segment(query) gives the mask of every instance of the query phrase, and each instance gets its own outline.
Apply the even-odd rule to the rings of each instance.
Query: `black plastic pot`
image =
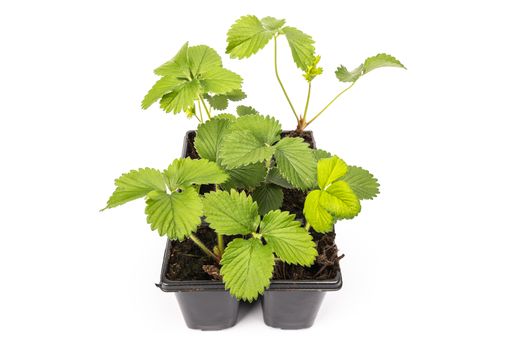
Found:
[[[210,280],[188,281],[176,281],[168,279],[166,274],[169,263],[172,243],[168,240],[166,246],[162,268],[160,282],[157,286],[163,291],[174,293],[177,299],[186,323],[189,328],[205,330],[218,330],[231,327],[236,324],[239,312],[239,302],[225,290],[224,283]],[[286,280],[276,280],[272,282],[262,297],[262,302],[264,321],[268,326],[284,329],[299,329],[312,327],[326,292],[339,290],[342,286],[341,274],[339,272],[333,280],[302,280],[298,281]],[[188,146],[195,135],[195,131],[187,131],[184,141],[182,157],[192,156]],[[312,134],[312,142],[315,149],[315,141]]]
[[[318,281],[314,280],[294,281],[280,280],[272,281],[269,288],[262,297],[262,302],[264,321],[268,326],[284,329],[301,329],[311,327],[314,322],[326,292],[339,290],[342,286],[342,280],[341,275],[339,272],[335,279]]]
[[[226,290],[223,282],[210,280],[188,281],[176,281],[168,279],[166,273],[168,269],[172,242],[168,240],[166,245],[162,267],[161,271],[160,282],[157,286],[164,292],[170,292],[175,294],[185,321],[188,327],[193,329],[208,330],[219,330],[231,327],[235,325],[237,321],[239,312],[239,301]],[[186,157],[191,156],[188,147],[191,137],[195,136],[195,131],[188,131],[185,135],[182,152],[182,157]]]
[[[205,330],[218,330],[231,327],[236,324],[238,316],[239,302],[225,290],[224,283],[217,281],[208,280],[196,281],[176,281],[170,280],[166,277],[169,261],[171,249],[171,243],[168,239],[166,246],[161,273],[160,282],[157,286],[164,292],[174,292],[186,323],[189,328]]]

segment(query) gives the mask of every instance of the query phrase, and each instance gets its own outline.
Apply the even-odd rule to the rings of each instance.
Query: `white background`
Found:
[[[524,16],[518,1],[339,1],[121,1],[3,1],[0,6],[0,176],[2,187],[0,234],[0,348],[96,349],[215,348],[242,349],[266,348],[413,349],[525,349],[525,316],[524,133]],[[151,70],[171,57],[187,39],[192,44],[209,44],[224,53],[226,31],[238,16],[249,14],[287,18],[289,24],[314,35],[326,74],[314,81],[311,111],[320,109],[342,86],[332,74],[339,64],[355,67],[366,57],[384,51],[397,56],[409,70],[381,69],[367,75],[312,126],[319,146],[339,155],[348,162],[368,168],[381,180],[381,196],[364,204],[358,219],[337,224],[338,244],[345,257],[342,261],[344,288],[327,296],[313,328],[301,331],[284,331],[265,327],[259,307],[232,328],[218,333],[187,330],[174,297],[156,289],[165,241],[147,227],[141,201],[99,214],[113,188],[113,179],[130,169],[147,166],[163,168],[179,156],[185,131],[196,127],[196,121],[165,114],[156,106],[142,112],[140,100],[156,79]],[[292,128],[294,120],[273,76],[270,48],[247,60],[233,62],[224,55],[224,65],[244,76],[248,104],[280,118],[285,128]],[[280,62],[281,74],[297,106],[304,101],[307,89],[282,42]]]

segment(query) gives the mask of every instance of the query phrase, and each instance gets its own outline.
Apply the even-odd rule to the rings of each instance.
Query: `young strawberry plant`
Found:
[[[309,134],[303,130],[326,111],[331,104],[347,91],[364,75],[379,67],[404,67],[397,59],[385,53],[370,57],[352,71],[341,65],[335,72],[338,81],[349,84],[316,114],[308,114],[313,80],[324,72],[311,37],[295,27],[286,26],[285,20],[268,17],[260,18],[250,15],[239,18],[228,31],[226,54],[239,59],[250,57],[273,41],[273,63],[276,79],[297,121],[296,131],[285,131],[276,118],[262,114],[251,106],[237,105],[234,114],[227,111],[232,102],[239,102],[247,97],[242,88],[242,77],[223,67],[222,60],[216,51],[206,45],[190,46],[187,42],[173,58],[153,71],[160,77],[142,100],[142,108],[146,109],[156,102],[167,113],[184,114],[199,121],[197,129],[188,141],[186,154],[199,159],[183,158],[175,160],[165,171],[147,168],[130,171],[115,180],[116,189],[108,200],[106,208],[112,208],[136,199],[145,198],[147,221],[153,230],[172,241],[173,255],[184,255],[186,259],[196,259],[199,269],[207,273],[206,277],[223,280],[225,289],[238,299],[253,301],[269,287],[278,267],[283,275],[292,268],[292,279],[316,279],[328,266],[337,267],[338,256],[334,243],[321,249],[321,240],[333,234],[333,226],[338,220],[355,218],[361,210],[361,201],[375,198],[379,192],[379,184],[372,174],[360,167],[347,165],[341,158],[316,148],[306,139]],[[307,84],[306,100],[300,115],[291,100],[278,71],[277,42],[285,37],[291,50],[292,59],[300,70]],[[177,249],[190,239],[202,252],[179,254]],[[208,257],[215,265],[204,265],[199,254]],[[212,240],[205,243],[201,238],[212,231]],[[329,257],[325,249],[336,250]],[[179,267],[189,262],[185,259]]]

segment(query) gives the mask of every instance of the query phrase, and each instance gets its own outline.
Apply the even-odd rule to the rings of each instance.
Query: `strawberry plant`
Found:
[[[145,198],[147,221],[153,230],[173,241],[192,240],[205,255],[213,259],[215,270],[210,272],[209,266],[202,268],[209,274],[222,280],[226,289],[238,299],[253,301],[269,287],[277,263],[309,267],[318,260],[317,242],[312,235],[331,233],[337,220],[352,219],[360,213],[362,200],[372,199],[379,194],[379,184],[372,174],[360,167],[347,165],[342,159],[325,151],[313,148],[304,138],[304,129],[320,116],[326,109],[364,75],[379,67],[404,67],[398,60],[385,53],[368,58],[352,71],[341,65],[334,73],[339,81],[349,84],[312,118],[308,113],[313,80],[323,72],[311,37],[298,29],[285,25],[285,21],[269,17],[259,18],[250,15],[239,18],[228,31],[226,52],[233,58],[247,58],[256,53],[273,40],[275,76],[297,122],[296,131],[283,131],[280,122],[272,116],[265,116],[252,107],[237,105],[235,114],[226,112],[230,104],[246,98],[239,75],[223,67],[222,60],[216,51],[205,45],[191,46],[186,42],[173,58],[153,71],[160,77],[141,102],[144,109],[157,102],[166,113],[183,113],[199,122],[192,145],[199,159],[181,158],[174,161],[163,171],[147,168],[130,171],[115,180],[116,189],[108,200],[106,208],[113,208],[136,199]],[[297,113],[278,72],[277,43],[283,36],[290,46],[292,58],[307,82],[307,96],[302,114]],[[301,210],[285,210],[286,193],[302,194],[304,202],[295,203]],[[205,225],[214,231],[214,244],[207,246],[199,237],[199,230]]]
[[[394,67],[405,68],[403,64],[393,56],[383,53],[378,54],[368,58],[356,68],[350,71],[342,65],[336,70],[335,75],[340,82],[351,83],[338,93],[317,113],[312,117],[308,119],[308,112],[312,89],[312,82],[315,78],[323,73],[323,69],[319,66],[320,56],[315,53],[314,41],[311,36],[294,27],[285,26],[286,21],[282,19],[277,19],[270,17],[259,18],[253,15],[248,15],[240,18],[229,29],[227,36],[228,45],[226,51],[231,57],[241,59],[249,57],[263,49],[269,42],[273,40],[273,60],[275,76],[297,122],[297,131],[301,132],[327,110],[329,106],[354,85],[360,77],[380,67]],[[290,48],[293,60],[298,68],[303,72],[303,76],[307,84],[307,96],[302,114],[298,113],[287,92],[278,71],[278,47],[277,42],[279,37],[285,37]]]

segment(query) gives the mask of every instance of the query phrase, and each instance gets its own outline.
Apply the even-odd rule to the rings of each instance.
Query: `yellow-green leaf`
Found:
[[[321,190],[315,190],[310,192],[307,196],[305,201],[304,206],[303,212],[307,221],[314,229],[316,231],[320,233],[324,233],[332,231],[334,220],[333,216],[325,209],[320,205]]]
[[[321,206],[337,218],[340,219],[349,219],[355,217],[360,212],[361,206],[358,197],[355,195],[346,182],[342,181],[338,181],[331,184],[326,190],[322,190],[319,198],[319,202]]]
[[[317,162],[317,177],[318,185],[320,189],[324,189],[332,183],[345,175],[347,171],[347,166],[345,162],[336,156],[333,157],[321,159]]]

